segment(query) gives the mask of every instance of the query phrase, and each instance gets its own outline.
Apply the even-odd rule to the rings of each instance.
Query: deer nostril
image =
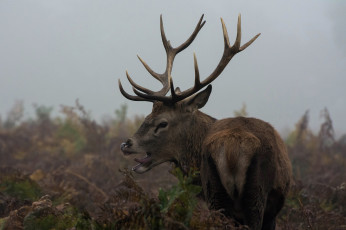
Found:
[[[132,146],[133,144],[133,143],[132,139],[128,139],[125,144],[128,146]]]
[[[130,139],[129,138],[126,142],[122,143],[121,142],[120,148],[123,152],[125,149],[125,148],[130,147],[133,145],[133,141]]]
[[[126,143],[122,143],[120,146],[120,149],[123,150],[126,146],[127,144]]]

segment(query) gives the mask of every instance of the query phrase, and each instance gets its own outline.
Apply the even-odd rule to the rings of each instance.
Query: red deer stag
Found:
[[[241,52],[254,42],[260,34],[257,35],[241,47],[241,20],[239,14],[235,44],[231,47],[226,27],[221,17],[224,41],[224,50],[221,60],[213,72],[205,80],[200,81],[198,66],[195,54],[194,61],[195,77],[194,86],[182,92],[179,88],[174,87],[171,73],[175,56],[191,44],[205,23],[202,15],[192,35],[182,44],[176,48],[172,47],[165,34],[161,15],[160,21],[161,37],[167,56],[166,71],[161,74],[155,72],[139,57],[139,59],[149,73],[164,85],[160,91],[153,91],[136,84],[126,71],[127,77],[136,95],[131,95],[125,92],[119,79],[119,87],[123,96],[130,100],[139,101],[148,101],[153,103],[152,112],[146,118],[134,136],[121,145],[121,150],[125,155],[134,154],[144,154],[143,158],[136,158],[137,165],[131,169],[137,173],[143,173],[164,162],[173,162],[185,172],[190,168],[197,168],[200,172],[200,180],[205,198],[211,209],[223,209],[226,215],[231,216],[252,229],[275,229],[275,220],[276,216],[283,206],[290,185],[291,175],[291,166],[284,143],[275,129],[269,124],[259,119],[240,117],[218,120],[199,111],[207,102],[212,89],[210,83],[218,77],[235,54]],[[196,93],[206,86],[205,90]],[[166,96],[169,90],[171,95]]]

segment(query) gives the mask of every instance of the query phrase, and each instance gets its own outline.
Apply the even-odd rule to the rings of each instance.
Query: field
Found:
[[[127,118],[125,105],[120,106],[113,117],[98,123],[91,118],[82,105],[77,102],[75,107],[61,106],[61,116],[52,118],[51,114],[52,108],[43,106],[35,106],[36,119],[23,120],[23,104],[19,102],[15,104],[6,119],[0,120],[0,230],[7,229],[248,229],[226,217],[218,210],[209,210],[199,195],[201,188],[190,183],[199,172],[192,171],[186,176],[169,164],[163,164],[143,175],[133,175],[129,169],[135,162],[131,159],[126,159],[122,154],[119,147],[121,143],[133,134],[144,117]],[[289,196],[277,220],[277,229],[346,229],[346,134],[336,140],[330,115],[326,108],[323,112],[324,120],[318,133],[313,133],[309,128],[309,113],[305,112],[285,140],[293,166],[294,180]],[[245,109],[235,112],[236,115],[244,115]]]

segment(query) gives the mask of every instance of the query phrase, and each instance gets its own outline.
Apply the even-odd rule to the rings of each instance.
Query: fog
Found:
[[[128,104],[130,117],[136,114],[145,115],[151,112],[151,103],[127,101],[119,91],[117,82],[120,78],[126,91],[132,92],[125,74],[126,69],[136,82],[153,90],[160,90],[160,84],[148,74],[135,55],[139,54],[157,73],[165,70],[166,58],[160,35],[159,18],[162,13],[167,37],[175,47],[180,44],[189,37],[201,15],[205,14],[206,23],[193,43],[184,51],[176,57],[172,74],[175,85],[183,89],[191,87],[194,81],[193,52],[196,53],[202,80],[208,76],[218,64],[223,51],[223,39],[220,17],[224,18],[232,43],[235,39],[237,16],[241,12],[242,20],[242,44],[246,42],[258,33],[262,34],[249,48],[235,56],[220,76],[212,83],[213,89],[208,104],[201,110],[217,118],[229,117],[245,103],[250,116],[259,118],[269,122],[282,132],[288,128],[292,128],[306,110],[310,110],[310,127],[317,131],[323,121],[319,112],[327,106],[337,134],[346,133],[346,1],[317,1],[313,0],[275,1],[197,1],[140,1],[34,0],[30,1],[18,0],[1,0],[0,5],[0,113],[3,120],[16,100],[24,100],[27,117],[33,116],[32,104],[53,106],[56,115],[59,111],[59,105],[74,105],[77,97],[94,118],[100,120],[106,115],[114,115],[114,110],[124,103]]]

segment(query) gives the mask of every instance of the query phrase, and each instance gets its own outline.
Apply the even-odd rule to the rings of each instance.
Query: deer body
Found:
[[[233,217],[242,223],[249,225],[251,229],[275,229],[275,218],[282,207],[289,188],[291,177],[291,167],[283,141],[271,125],[258,119],[240,117],[217,120],[210,116],[199,111],[207,102],[212,90],[210,83],[219,75],[234,55],[249,46],[259,35],[254,38],[244,45],[240,47],[240,18],[239,16],[237,39],[233,46],[229,45],[228,36],[225,26],[222,20],[225,45],[224,53],[219,64],[211,75],[200,83],[197,61],[194,56],[195,68],[195,86],[183,92],[178,88],[174,88],[171,76],[172,65],[175,55],[187,47],[193,40],[203,25],[202,17],[194,32],[187,41],[177,48],[173,48],[165,36],[161,17],[161,35],[167,54],[167,64],[166,71],[162,74],[156,74],[141,58],[140,60],[148,71],[164,85],[160,91],[155,92],[138,85],[126,74],[136,96],[126,94],[119,80],[120,90],[125,97],[131,100],[137,100],[154,102],[152,113],[148,115],[134,136],[121,145],[121,149],[125,155],[134,154],[143,154],[144,158],[134,158],[138,164],[131,169],[138,173],[143,173],[164,162],[173,162],[185,172],[188,172],[190,168],[195,168],[200,171],[200,179],[197,183],[202,185],[204,197],[212,209],[222,209],[226,215]],[[170,89],[171,96],[165,96]],[[204,86],[208,87],[197,94]]]
[[[210,205],[212,209],[223,209],[229,215],[248,225],[254,229],[261,229],[262,224],[264,229],[273,229],[275,225],[275,217],[281,209],[289,189],[291,174],[291,167],[284,144],[275,130],[267,123],[254,118],[247,118],[240,117],[225,119],[215,122],[209,131],[204,144],[200,171],[202,184],[205,197]]]

